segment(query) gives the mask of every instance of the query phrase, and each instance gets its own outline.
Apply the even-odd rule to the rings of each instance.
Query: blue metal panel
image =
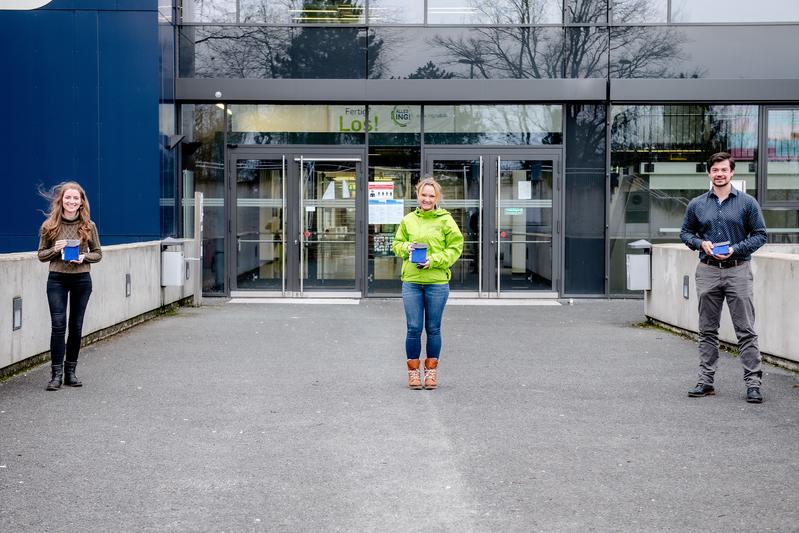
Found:
[[[6,206],[11,223],[0,226],[1,251],[19,251],[5,244],[7,235],[30,241],[23,249],[35,249],[38,229],[43,217],[36,209],[47,209],[47,203],[37,195],[37,184],[48,186],[64,179],[78,178],[74,173],[73,159],[75,142],[72,124],[76,113],[72,101],[72,88],[74,84],[73,58],[74,16],[71,12],[40,11],[4,13],[0,18],[0,49],[15,50],[16,54],[2,54],[0,69],[5,75],[2,100],[8,103],[3,113],[7,121],[0,138],[0,157],[4,162],[9,198],[15,199]]]
[[[76,12],[74,19],[74,58],[73,66],[74,79],[71,106],[73,110],[73,140],[76,144],[73,153],[73,169],[75,177],[84,185],[91,204],[93,218],[97,220],[103,206],[97,202],[98,186],[98,156],[99,144],[97,122],[98,124],[98,107],[97,103],[99,98],[97,33],[98,29],[97,12]]]
[[[52,0],[54,1],[39,9],[43,10],[102,10],[106,11],[123,10],[153,11],[157,10],[157,0]]]
[[[119,10],[136,10],[157,11],[158,4],[157,0],[116,0],[117,8]]]
[[[0,98],[7,104],[4,110],[5,127],[0,128],[0,158],[3,162],[2,181],[7,202],[0,230],[0,253],[33,250],[38,242],[38,232],[47,204],[37,193],[37,185],[48,187],[62,180],[76,180],[85,187],[104,243],[132,242],[159,238],[159,153],[158,138],[159,52],[156,1],[140,2],[153,10],[143,11],[114,11],[118,2],[86,2],[80,5],[102,6],[103,11],[71,11],[64,8],[78,5],[78,0],[57,0],[47,10],[0,12],[0,49],[15,52],[0,54],[0,72],[4,73]],[[128,10],[136,7],[132,1],[126,3]]]
[[[159,209],[159,137],[158,114],[159,88],[159,47],[157,17],[156,12],[107,12],[99,12],[99,30],[98,39],[100,52],[99,145],[99,199],[103,209],[99,221],[106,235],[145,237],[150,240],[160,238]]]

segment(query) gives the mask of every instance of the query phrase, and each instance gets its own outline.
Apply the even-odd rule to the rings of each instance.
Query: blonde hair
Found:
[[[442,189],[439,183],[431,176],[424,176],[419,182],[416,186],[416,195],[418,199],[423,187],[428,186],[432,186],[435,192],[436,200],[435,202],[436,206],[442,201],[443,197]]]
[[[81,197],[81,205],[78,209],[78,217],[80,221],[78,232],[80,238],[82,242],[87,242],[91,237],[92,233],[90,215],[90,206],[84,190],[77,182],[71,181],[67,181],[58,184],[45,191],[40,190],[40,194],[50,202],[50,210],[44,215],[47,217],[42,226],[42,235],[48,240],[53,241],[57,238],[62,222],[63,200],[63,196],[66,191],[70,189],[77,190]]]

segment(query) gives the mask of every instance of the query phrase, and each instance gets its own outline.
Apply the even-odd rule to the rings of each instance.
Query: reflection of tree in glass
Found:
[[[288,6],[276,7],[273,2],[262,1],[246,5],[245,21],[271,21],[291,7],[301,22],[339,22],[341,27],[199,27],[194,41],[197,51],[195,58],[195,75],[211,77],[256,78],[364,78],[367,70],[381,76],[380,52],[383,42],[365,29],[352,27],[363,15],[363,9],[357,0],[288,2]]]
[[[420,67],[413,73],[408,76],[408,79],[450,79],[456,76],[454,73],[438,68],[432,61],[428,61],[426,64]]]
[[[368,72],[381,78],[382,68],[379,58],[383,41],[375,36],[372,31],[359,28],[326,28],[295,28],[291,41],[284,53],[279,56],[274,77],[293,78],[317,78],[360,79],[365,78]]]
[[[290,2],[289,12],[292,13],[292,22],[299,23],[334,23],[338,24],[357,23],[364,21],[364,10],[363,3],[356,0],[306,0],[301,2],[302,6],[298,9],[294,6],[300,2]]]
[[[438,35],[429,42],[446,53],[445,65],[469,65],[469,71],[458,77],[497,78],[553,78],[606,77],[608,51],[621,58],[610,67],[612,77],[669,77],[669,64],[680,57],[680,34],[673,28],[626,26],[614,26],[612,43],[607,31],[585,26],[572,26],[565,29],[549,26],[530,27],[508,26],[493,26],[470,30],[468,38]],[[500,11],[492,0],[473,0],[472,5],[495,24],[508,24],[511,20],[518,24],[537,24],[545,12],[545,0],[508,0]],[[565,20],[575,23],[600,24],[607,20],[606,1],[584,0],[580,2],[567,2]],[[640,20],[652,8],[646,0],[630,0],[615,18],[620,24],[628,20]]]
[[[236,2],[233,0],[184,0],[184,3],[192,2],[191,13],[191,22],[236,22]]]
[[[615,60],[610,67],[610,77],[629,78],[699,77],[703,74],[699,70],[689,73],[674,73],[670,66],[684,58],[681,46],[686,39],[675,27],[613,26],[610,44],[611,55]],[[614,8],[614,19],[622,24],[629,21],[654,20],[657,15],[657,8],[652,6],[645,0],[630,0]]]
[[[437,134],[438,143],[453,144],[558,144],[562,142],[559,124],[561,116],[549,106],[531,105],[460,105],[458,106],[427,106],[426,111],[426,124],[430,124],[428,131]],[[443,122],[436,121],[443,118]]]
[[[278,59],[276,73],[276,77],[291,78],[319,78],[356,79],[365,78],[368,72],[381,72],[379,58],[382,40],[375,38],[373,32],[360,28],[325,28],[295,28],[290,42],[284,53]],[[303,17],[313,22],[316,13],[325,23],[335,22],[346,25],[358,22],[363,16],[363,7],[355,0],[316,0],[303,2]]]
[[[290,28],[264,27],[213,27],[205,26],[197,28],[194,43],[196,51],[194,58],[194,75],[199,77],[266,78],[275,77],[277,58],[289,40]],[[185,27],[182,31],[187,32]]]

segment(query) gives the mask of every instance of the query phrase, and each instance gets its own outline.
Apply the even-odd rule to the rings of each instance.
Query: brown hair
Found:
[[[730,153],[724,152],[719,152],[714,154],[708,159],[707,164],[707,171],[710,172],[711,167],[715,164],[725,161],[729,161],[731,171],[735,169],[735,161]]]
[[[78,210],[78,217],[80,221],[78,232],[80,238],[82,242],[86,242],[91,238],[92,232],[90,216],[90,206],[84,190],[77,182],[71,181],[67,181],[58,184],[45,191],[40,190],[40,194],[50,202],[50,207],[49,212],[45,213],[46,219],[42,226],[42,235],[50,241],[56,240],[62,223],[63,200],[63,196],[66,190],[73,189],[78,191],[81,197],[81,205]]]
[[[422,188],[429,185],[433,187],[436,195],[436,206],[440,203],[443,197],[442,189],[439,183],[431,176],[424,176],[415,187],[417,198],[418,198],[421,192]]]

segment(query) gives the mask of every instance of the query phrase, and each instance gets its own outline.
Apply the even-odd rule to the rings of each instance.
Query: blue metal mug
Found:
[[[421,264],[425,263],[427,260],[427,245],[422,243],[415,243],[413,249],[411,253],[410,261],[414,263]]]

